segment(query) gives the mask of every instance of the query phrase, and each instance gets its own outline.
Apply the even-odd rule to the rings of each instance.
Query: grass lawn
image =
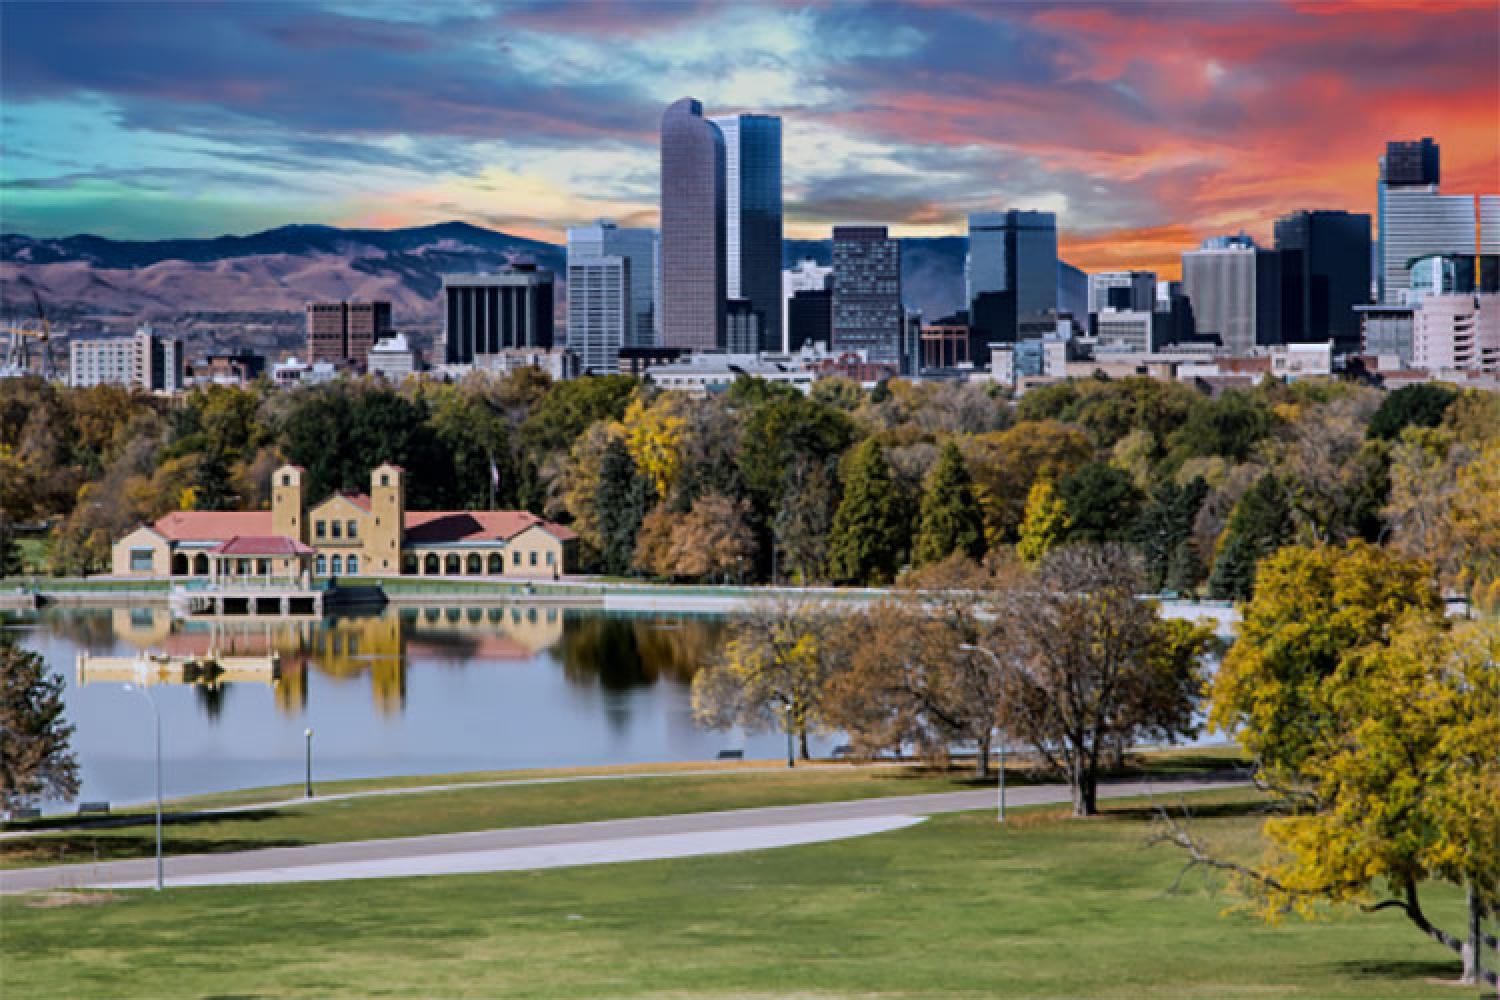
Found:
[[[1250,914],[1224,912],[1233,899],[1191,878],[1180,895],[1166,893],[1182,861],[1174,848],[1148,845],[1150,822],[1146,810],[1113,803],[1094,821],[1069,820],[1056,808],[1018,810],[1003,831],[986,812],[941,816],[906,830],[842,842],[726,856],[527,873],[127,893],[69,906],[0,898],[0,986],[7,996],[129,997],[282,996],[485,997],[718,996],[985,996],[1137,998],[1470,998],[1475,991],[1443,984],[1457,974],[1457,960],[1389,912],[1269,926]],[[1219,850],[1255,858],[1259,817],[1243,814],[1253,792],[1201,795],[1197,831]],[[1456,899],[1431,892],[1435,915],[1453,924]]]
[[[182,816],[166,825],[164,847],[167,854],[209,853],[333,842],[830,801],[990,787],[972,780],[968,772],[914,767],[862,767],[850,765],[754,771],[773,762],[751,762],[723,773],[457,789],[413,795],[392,795],[266,808],[222,815]],[[154,814],[147,809],[126,813],[132,824],[91,829],[83,828],[0,841],[0,868],[149,856],[154,854]],[[570,771],[497,773],[320,784],[322,793],[429,784],[569,775]],[[182,800],[169,807],[169,812],[298,796],[300,786]],[[1208,754],[1177,754],[1152,759],[1152,769],[1177,773],[1231,763],[1232,759]],[[56,819],[11,824],[10,829],[59,824]],[[671,770],[665,765],[612,771]]]

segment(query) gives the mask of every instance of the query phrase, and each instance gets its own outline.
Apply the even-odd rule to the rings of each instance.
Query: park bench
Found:
[[[717,760],[744,760],[744,749],[725,749],[718,752]]]
[[[77,812],[79,816],[86,815],[106,815],[110,813],[110,804],[106,801],[101,802],[83,802],[79,804]]]

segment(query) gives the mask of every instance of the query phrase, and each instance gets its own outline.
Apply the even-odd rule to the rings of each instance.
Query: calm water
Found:
[[[332,619],[317,624],[174,623],[164,608],[47,611],[36,617],[6,620],[24,646],[39,651],[67,681],[66,701],[81,769],[82,799],[132,803],[154,795],[151,713],[140,695],[113,681],[77,681],[76,654],[131,656],[142,650],[186,654],[210,649],[253,654],[277,650],[283,667],[280,683],[227,683],[214,690],[192,685],[158,685],[151,690],[163,717],[164,792],[170,796],[302,780],[305,729],[313,728],[314,780],[485,769],[712,759],[723,747],[745,747],[747,756],[776,757],[785,745],[777,734],[727,734],[698,730],[691,718],[689,682],[696,668],[711,659],[722,640],[724,620],[708,616],[618,615],[544,607],[389,610],[377,617]]]

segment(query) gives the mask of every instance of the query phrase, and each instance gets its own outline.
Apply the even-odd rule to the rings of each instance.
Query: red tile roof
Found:
[[[341,497],[351,502],[356,506],[368,513],[371,511],[371,499],[368,494],[337,491],[329,496],[324,502]]]
[[[155,522],[154,527],[157,532],[169,540],[180,542],[219,542],[237,535],[262,536],[272,535],[273,516],[271,511],[236,512],[178,511],[166,515]]]
[[[571,530],[547,521],[525,511],[408,511],[405,516],[405,540],[407,544],[438,544],[469,541],[508,540],[534,526],[540,527],[560,540],[565,541],[577,537]]]
[[[278,556],[309,555],[313,553],[313,549],[289,537],[277,535],[253,536],[237,535],[221,543],[212,550],[215,554],[245,556]]]

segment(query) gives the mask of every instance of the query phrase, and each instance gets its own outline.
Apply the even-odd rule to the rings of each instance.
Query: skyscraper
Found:
[[[761,315],[759,350],[778,351],[783,347],[780,275],[782,256],[782,134],[780,117],[757,114],[712,116],[724,139],[725,159],[725,218],[726,298],[748,300],[751,310]]]
[[[1409,267],[1414,260],[1432,254],[1474,254],[1477,239],[1480,254],[1500,251],[1500,195],[1480,195],[1478,213],[1473,195],[1444,195],[1439,192],[1440,165],[1439,146],[1428,137],[1416,142],[1389,142],[1381,160],[1378,186],[1379,220],[1378,276],[1380,302],[1387,304],[1402,304],[1410,287]]]
[[[703,117],[701,103],[689,97],[673,103],[664,113],[661,126],[661,158],[660,329],[662,346],[701,350],[721,348],[725,342],[727,285],[726,256],[726,176],[725,143],[717,126]]]
[[[605,219],[589,225],[567,230],[568,290],[568,347],[578,354],[584,370],[615,370],[621,347],[647,347],[655,344],[655,312],[657,233],[650,228],[622,228]],[[572,286],[575,268],[582,283],[576,297]]]
[[[1371,221],[1368,215],[1337,211],[1301,211],[1279,218],[1275,224],[1276,248],[1281,257],[1282,291],[1282,339],[1285,343],[1334,341],[1335,353],[1357,353],[1361,340],[1361,323],[1353,307],[1369,301],[1371,248]]]
[[[391,328],[391,304],[386,301],[338,301],[308,303],[306,307],[308,362],[326,361],[336,365],[352,364],[362,368],[366,364],[367,354],[377,340],[387,335]]]
[[[1089,312],[1100,313],[1107,309],[1139,311],[1153,309],[1156,296],[1156,273],[1147,271],[1117,271],[1089,274]]]
[[[1281,283],[1278,254],[1258,247],[1249,237],[1242,234],[1205,240],[1201,248],[1183,253],[1183,285],[1191,306],[1195,330],[1200,335],[1216,335],[1232,355],[1244,355],[1257,346],[1269,346],[1280,342],[1281,307],[1280,303]]]
[[[472,365],[479,356],[494,355],[511,348],[552,348],[554,338],[553,273],[532,264],[520,263],[505,268],[499,273],[443,275],[445,310],[445,363],[452,365]]]
[[[969,218],[969,247],[966,262],[966,286],[971,325],[971,358],[977,366],[988,363],[988,343],[1015,341],[1018,337],[1037,336],[1055,329],[1058,306],[1059,269],[1056,222],[1054,213],[1012,210],[1006,212],[973,214]]]
[[[901,297],[900,241],[889,238],[886,226],[834,227],[832,256],[833,278],[832,315],[832,350],[837,351],[863,351],[867,361],[900,364],[905,318]]]

